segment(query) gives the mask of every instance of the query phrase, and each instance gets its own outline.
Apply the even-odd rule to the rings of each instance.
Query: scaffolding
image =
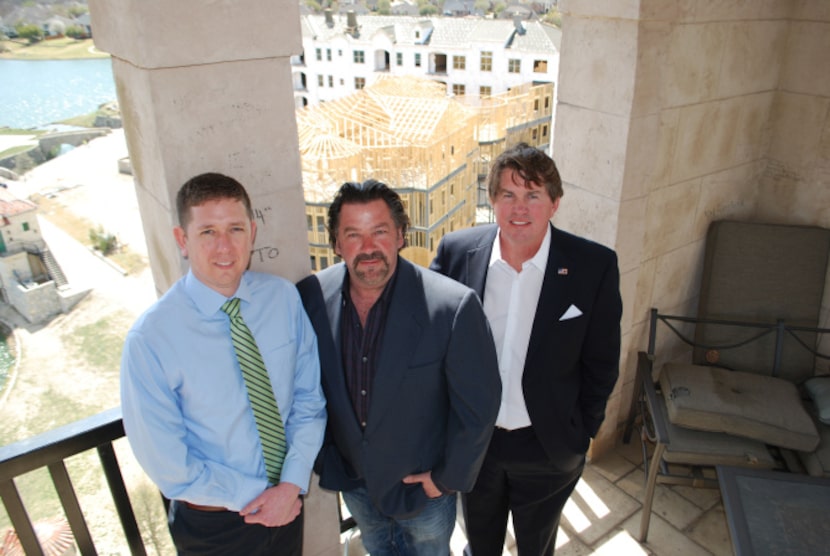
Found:
[[[553,84],[524,85],[490,97],[447,96],[445,84],[418,77],[381,75],[373,84],[347,97],[298,109],[297,118],[312,270],[319,270],[337,261],[328,244],[325,222],[328,205],[342,183],[373,178],[386,183],[400,194],[412,222],[404,255],[420,264],[428,264],[444,233],[476,224],[476,208],[483,203],[481,191],[490,161],[508,145],[521,141],[545,148],[550,144]]]

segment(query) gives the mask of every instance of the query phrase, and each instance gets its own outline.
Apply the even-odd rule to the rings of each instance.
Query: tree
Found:
[[[419,15],[432,15],[438,13],[438,9],[436,6],[427,4],[420,7],[419,10]]]
[[[16,27],[16,31],[19,37],[27,40],[31,44],[37,43],[44,38],[44,31],[40,26],[33,24],[20,24]]]
[[[391,4],[390,0],[378,0],[377,5],[379,15],[391,15]]]

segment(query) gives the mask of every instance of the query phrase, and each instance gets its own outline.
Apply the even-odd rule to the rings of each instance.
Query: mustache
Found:
[[[388,264],[388,262],[384,254],[380,251],[375,251],[375,252],[360,254],[356,256],[354,260],[354,265],[362,261],[380,260]]]

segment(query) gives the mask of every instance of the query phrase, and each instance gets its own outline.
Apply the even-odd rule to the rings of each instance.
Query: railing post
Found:
[[[13,479],[0,482],[0,498],[2,498],[5,508],[15,530],[21,546],[27,556],[44,556],[44,553],[40,545],[30,519],[26,511],[13,480]]]
[[[101,445],[97,448],[104,472],[131,552],[132,556],[145,556],[146,552],[131,503],[120,470],[115,452],[111,443]]]
[[[96,556],[97,552],[69,476],[64,461],[62,460],[48,465],[49,471],[74,537],[82,556]]]

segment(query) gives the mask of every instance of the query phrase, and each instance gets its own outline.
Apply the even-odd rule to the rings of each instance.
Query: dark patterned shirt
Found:
[[[371,396],[371,388],[377,367],[381,341],[386,323],[386,318],[397,271],[386,285],[380,297],[371,308],[367,317],[365,328],[361,326],[359,316],[350,296],[350,283],[348,273],[344,280],[342,292],[341,334],[343,365],[347,386],[355,413],[361,428],[366,427]]]

